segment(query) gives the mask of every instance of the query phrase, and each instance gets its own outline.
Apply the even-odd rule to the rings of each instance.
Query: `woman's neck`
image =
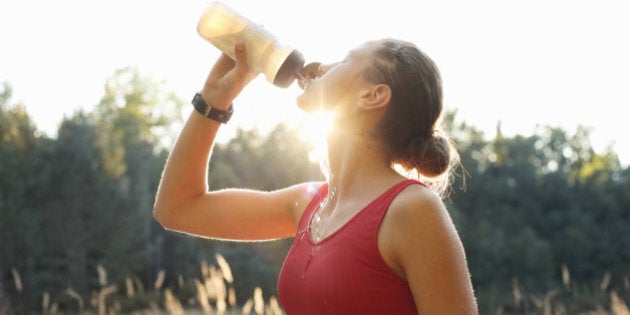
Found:
[[[367,186],[381,186],[374,184],[381,182],[388,186],[390,181],[395,181],[401,178],[390,166],[386,155],[380,147],[379,143],[368,135],[356,131],[338,130],[333,130],[328,137],[328,154],[329,172],[328,176],[329,190],[335,192],[337,198],[341,198],[364,192]]]

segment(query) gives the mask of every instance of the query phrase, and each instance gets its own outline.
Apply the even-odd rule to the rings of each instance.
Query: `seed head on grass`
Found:
[[[180,301],[174,296],[170,289],[166,289],[164,290],[165,298],[165,306],[170,315],[183,315],[184,311]]]
[[[156,291],[159,291],[164,283],[166,273],[164,269],[160,269],[160,270],[158,273],[156,280],[154,284],[154,287]]]
[[[630,311],[625,303],[622,298],[620,298],[616,292],[612,290],[611,295],[611,311],[612,309],[614,315],[630,315]]]
[[[225,259],[221,254],[217,253],[215,257],[223,275],[224,279],[229,283],[233,283],[233,278],[230,266],[229,265]]]
[[[211,314],[212,310],[212,307],[209,302],[209,298],[204,286],[198,279],[194,280],[197,291],[197,300],[205,314]]]

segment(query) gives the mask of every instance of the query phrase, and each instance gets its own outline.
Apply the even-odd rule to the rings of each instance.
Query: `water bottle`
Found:
[[[264,73],[267,80],[277,86],[285,88],[290,86],[304,66],[304,57],[299,51],[286,45],[282,45],[275,36],[265,29],[239,14],[221,2],[216,1],[211,3],[203,13],[199,21],[197,31],[202,37],[231,58],[235,60],[234,47],[237,42],[244,42],[246,46],[249,70],[256,73]]]

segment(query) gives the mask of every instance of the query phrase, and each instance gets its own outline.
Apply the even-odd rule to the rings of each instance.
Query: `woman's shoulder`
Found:
[[[431,209],[436,210],[436,208],[443,208],[444,205],[439,195],[432,189],[421,182],[414,180],[407,180],[408,185],[396,196],[390,208],[401,209],[397,211],[409,211],[418,212],[413,209]]]
[[[319,198],[326,195],[328,186],[326,182],[317,182],[306,182],[294,185],[286,189],[290,192],[289,202],[291,203],[293,213],[296,223],[298,222],[310,204]]]
[[[394,225],[398,231],[413,234],[437,228],[451,228],[452,222],[447,209],[439,195],[427,186],[420,184],[415,184],[408,186],[397,195],[390,206],[387,215],[389,223]]]
[[[426,186],[419,184],[413,184],[407,186],[398,194],[389,207],[380,228],[379,237],[379,247],[384,259],[396,273],[406,278],[405,266],[410,267],[408,262],[427,257],[435,257],[440,255],[438,249],[445,246],[450,248],[452,243],[457,241],[457,236],[453,228],[450,217],[439,195]]]

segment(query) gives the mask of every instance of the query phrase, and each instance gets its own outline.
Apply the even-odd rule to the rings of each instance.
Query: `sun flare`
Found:
[[[316,163],[321,162],[322,158],[326,157],[327,153],[326,136],[332,129],[332,114],[324,111],[320,111],[309,114],[307,119],[304,121],[299,134],[300,139],[313,145],[313,149],[309,154],[309,160]]]

